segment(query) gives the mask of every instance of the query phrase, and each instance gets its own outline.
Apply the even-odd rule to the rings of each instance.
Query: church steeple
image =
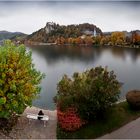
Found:
[[[94,31],[93,34],[95,38],[97,36],[96,29],[97,28],[94,28]]]

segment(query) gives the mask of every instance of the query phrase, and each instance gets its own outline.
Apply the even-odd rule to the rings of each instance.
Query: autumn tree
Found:
[[[77,37],[75,41],[77,45],[78,44],[83,44],[83,39],[82,41],[81,37]]]
[[[112,45],[123,45],[125,42],[125,36],[124,32],[113,32],[111,35],[111,41]]]
[[[102,36],[100,41],[100,45],[108,45],[110,41],[110,36]]]
[[[67,42],[68,41],[67,43],[69,44],[72,44],[73,40],[72,42],[73,39],[72,38],[68,38]]]
[[[140,43],[140,34],[139,34],[135,31],[133,31],[132,34],[132,43],[136,45],[139,45]]]
[[[100,45],[101,41],[101,36],[97,36],[93,38],[94,40],[94,44],[99,45]]]
[[[58,92],[55,98],[55,101],[59,110],[63,112],[67,111],[68,108],[74,108],[76,109],[78,114],[82,120],[85,119],[83,120],[89,121],[94,119],[100,115],[100,117],[101,117],[103,113],[111,107],[113,103],[114,103],[118,100],[120,91],[120,85],[113,71],[108,72],[107,68],[97,67],[86,71],[82,73],[74,73],[72,78],[70,78],[66,75],[62,78],[58,84]]]
[[[93,43],[93,40],[91,36],[86,36],[84,40],[85,44],[90,45],[94,44]]]
[[[35,69],[34,65],[32,62],[32,55],[31,51],[26,51],[26,49],[24,45],[20,45],[18,46],[14,45],[11,41],[7,40],[8,41],[5,41],[4,45],[0,47],[0,118],[8,118],[15,114],[21,114],[27,106],[31,106],[32,104],[33,99],[35,99],[40,91],[40,87],[39,85],[41,81],[41,80],[44,76],[45,75]]]

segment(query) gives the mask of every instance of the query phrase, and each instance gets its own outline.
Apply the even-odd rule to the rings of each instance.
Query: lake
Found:
[[[109,71],[110,70],[114,70],[118,80],[122,83],[123,83],[121,90],[121,92],[120,99],[124,99],[125,97],[126,92],[132,89],[139,89],[140,87],[140,49],[122,48],[113,48],[103,47],[105,48],[92,47],[82,46],[84,47],[74,46],[35,46],[31,47],[27,47],[32,50],[32,54],[33,62],[34,63],[36,68],[42,72],[46,74],[46,76],[44,80],[43,78],[41,85],[42,89],[40,93],[40,97],[36,100],[33,103],[34,106],[39,107],[45,109],[49,109],[53,110],[55,109],[55,105],[53,102],[53,97],[56,95],[57,91],[57,84],[60,80],[64,74],[66,74],[70,76],[75,72],[82,72],[93,67],[100,66],[104,66],[102,67],[108,66]]]

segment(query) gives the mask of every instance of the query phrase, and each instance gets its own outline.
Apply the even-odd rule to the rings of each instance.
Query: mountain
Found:
[[[26,34],[19,32],[12,32],[4,31],[0,31],[0,41],[7,39],[12,39],[10,40],[14,39],[13,40],[17,38],[18,37],[22,38],[23,37],[28,36]]]
[[[76,25],[78,24],[66,25],[68,26],[64,25],[60,25],[52,22],[47,22],[45,27],[40,29],[40,30],[37,31],[28,36],[27,37],[27,42],[37,42],[48,43],[52,43],[56,42],[57,39],[64,38],[65,40],[71,38],[76,38],[80,37],[84,35],[89,36],[96,36],[102,34],[102,33],[101,29],[97,27],[93,24],[86,23],[80,24]]]

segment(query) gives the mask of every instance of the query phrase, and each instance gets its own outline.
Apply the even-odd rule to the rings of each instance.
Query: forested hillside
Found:
[[[84,38],[84,36],[82,35],[89,36],[93,36],[91,37],[98,35],[102,34],[102,33],[101,29],[92,24],[87,23],[75,25],[76,24],[69,25],[65,26],[67,25],[60,25],[52,22],[48,22],[45,27],[33,33],[27,37],[27,41],[32,42],[42,42],[46,43],[44,42],[50,43],[66,41],[67,43],[71,38],[75,38],[75,39],[79,37]]]
[[[19,32],[12,32],[4,31],[0,31],[0,40],[10,39],[14,39],[18,37],[22,37],[27,35],[26,34]]]

